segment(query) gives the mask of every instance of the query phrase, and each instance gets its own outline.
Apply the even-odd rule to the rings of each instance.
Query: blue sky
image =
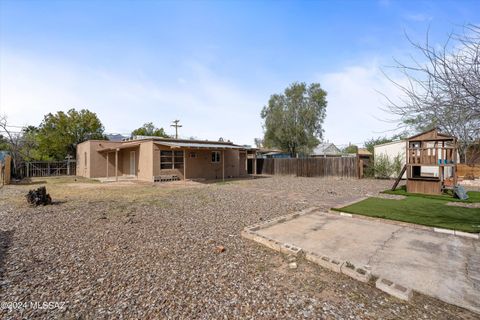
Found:
[[[178,118],[184,126],[180,132],[181,136],[215,140],[221,137],[243,144],[252,144],[254,138],[262,136],[260,112],[271,94],[280,92],[294,81],[319,82],[328,93],[327,118],[325,124],[325,138],[338,144],[359,143],[392,128],[392,124],[378,120],[389,117],[379,109],[386,104],[377,91],[394,96],[398,93],[383,76],[379,69],[392,64],[393,57],[403,59],[413,52],[405,38],[405,33],[416,40],[423,40],[429,27],[431,41],[440,44],[449,32],[467,23],[480,24],[480,1],[174,1],[4,1],[0,2],[0,113],[6,114],[12,125],[38,125],[45,113],[72,108],[87,108],[97,113],[108,132],[125,134],[146,122],[151,121],[173,133],[170,122]]]

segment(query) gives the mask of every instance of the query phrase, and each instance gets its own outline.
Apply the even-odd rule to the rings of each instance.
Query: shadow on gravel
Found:
[[[4,231],[0,230],[0,281],[2,281],[3,280],[4,270],[5,261],[7,253],[8,250],[11,245],[14,232],[13,230],[9,231]]]

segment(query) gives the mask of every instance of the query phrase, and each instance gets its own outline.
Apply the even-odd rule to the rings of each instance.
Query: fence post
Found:
[[[26,162],[26,171],[27,171],[26,173],[27,179],[30,175],[30,163],[28,162]]]
[[[359,154],[357,149],[356,157],[356,161],[357,175],[358,179],[362,178],[361,177],[360,164],[360,159]]]
[[[70,175],[70,160],[67,160],[67,175]]]
[[[8,185],[9,183],[10,185],[11,173],[11,156],[7,155],[4,159],[5,164],[4,165],[4,184]]]

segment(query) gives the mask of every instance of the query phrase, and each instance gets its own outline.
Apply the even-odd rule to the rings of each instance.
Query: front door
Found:
[[[130,154],[130,175],[136,175],[136,169],[135,171],[136,166],[135,159],[135,151],[131,151]]]

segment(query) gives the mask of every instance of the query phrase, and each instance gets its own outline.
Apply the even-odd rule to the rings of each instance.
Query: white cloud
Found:
[[[73,108],[86,108],[96,112],[110,133],[126,133],[146,122],[152,122],[172,133],[171,121],[178,118],[184,126],[179,133],[184,137],[194,136],[201,139],[217,139],[221,136],[237,143],[253,143],[253,138],[262,136],[260,109],[267,101],[272,89],[267,87],[256,88],[241,86],[231,79],[220,76],[198,62],[187,61],[180,74],[151,79],[138,73],[133,75],[90,68],[60,61],[51,61],[3,52],[0,61],[0,113],[6,113],[12,125],[38,125],[46,113]],[[385,100],[376,90],[394,97],[398,92],[380,71],[378,63],[373,62],[368,64],[349,67],[337,72],[320,75],[315,77],[328,92],[328,106],[325,126],[327,139],[338,144],[359,143],[393,128],[395,126],[376,119],[390,117],[379,109],[385,105]]]
[[[316,78],[327,92],[328,105],[325,126],[325,139],[340,145],[346,145],[350,143],[360,144],[372,137],[394,134],[388,130],[394,129],[396,125],[383,121],[393,117],[381,110],[386,106],[386,100],[379,92],[391,97],[395,101],[400,93],[390,81],[383,75],[377,61],[368,64],[348,67],[339,72],[320,75]]]
[[[107,70],[94,69],[60,61],[49,61],[44,59],[16,55],[3,51],[0,64],[0,113],[6,113],[11,123],[17,125],[38,125],[46,113],[73,108],[87,108],[96,113],[105,125],[107,132],[127,133],[145,122],[153,122],[169,131],[171,121],[178,118],[184,124],[180,134],[185,137],[194,136],[205,139],[217,139],[221,136],[238,143],[253,143],[253,138],[262,134],[259,116],[260,108],[264,104],[263,97],[237,85],[232,81],[219,76],[200,64],[191,62],[187,64],[188,75],[176,76],[177,81],[168,82],[169,76],[158,79],[147,79],[138,75],[114,73]]]

